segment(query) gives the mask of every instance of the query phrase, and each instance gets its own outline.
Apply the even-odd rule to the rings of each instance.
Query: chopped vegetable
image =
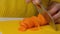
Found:
[[[31,18],[25,18],[21,23],[20,21],[20,26],[21,26],[19,30],[22,31],[26,31],[24,30],[35,28],[34,30],[36,30],[36,26],[37,28],[41,25],[43,25],[47,24],[47,20],[45,19],[43,15],[39,14],[36,18],[36,16],[29,17]]]
[[[39,14],[37,18],[40,23],[40,25],[44,25],[47,24],[47,21],[43,15]]]

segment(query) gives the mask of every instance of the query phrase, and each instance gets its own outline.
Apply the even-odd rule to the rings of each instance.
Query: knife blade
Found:
[[[33,4],[35,7],[36,8],[38,9],[35,9],[41,14],[49,21],[49,25],[55,30],[57,30],[57,28],[53,18],[49,13],[43,6],[42,4],[41,4],[37,6],[41,8],[38,8],[37,7]]]

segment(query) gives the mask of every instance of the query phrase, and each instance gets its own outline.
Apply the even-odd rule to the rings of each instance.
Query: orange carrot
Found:
[[[24,19],[20,24],[21,24],[20,27],[21,25],[20,30],[20,31],[24,31],[22,30],[26,31],[24,30],[30,28],[34,25],[33,24],[30,20],[30,18],[28,18]],[[22,27],[22,25],[23,25],[23,26]]]
[[[39,23],[36,16],[35,16],[31,17],[32,24],[33,22],[35,27],[39,26]]]
[[[47,24],[47,20],[45,19],[43,15],[39,14],[38,17],[34,16],[33,16],[30,18],[25,18],[20,24],[21,27],[20,28],[21,31],[25,31],[25,30],[33,28],[38,29],[35,27],[40,27],[38,26]]]
[[[18,24],[20,24],[19,31],[23,31],[27,30],[27,26],[24,22],[23,20],[21,23]]]
[[[39,14],[37,18],[38,18],[38,21],[40,21],[40,25],[44,25],[47,24],[47,21],[43,15]]]
[[[33,25],[32,20],[31,22],[30,18],[28,18],[24,20],[24,23],[29,27],[27,28],[31,28]]]

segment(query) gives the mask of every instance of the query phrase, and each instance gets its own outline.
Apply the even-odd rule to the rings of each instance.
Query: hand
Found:
[[[49,11],[50,15],[51,14],[55,21],[56,22],[60,23],[60,4],[59,3],[55,3],[51,5]]]

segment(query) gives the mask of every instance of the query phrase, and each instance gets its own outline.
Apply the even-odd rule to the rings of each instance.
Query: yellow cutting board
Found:
[[[32,31],[28,30],[24,32],[22,32],[18,31],[19,24],[20,20],[13,20],[11,21],[0,21],[0,32],[2,32],[2,34],[60,34],[60,31],[56,31],[52,28],[50,28],[52,27],[48,25],[44,26],[41,26],[39,30],[37,31]],[[58,25],[59,26],[60,26],[60,24]],[[59,29],[60,29],[60,28],[59,28]]]

